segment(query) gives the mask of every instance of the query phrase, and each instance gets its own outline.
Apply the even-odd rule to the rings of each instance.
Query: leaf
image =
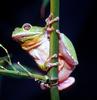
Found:
[[[0,75],[3,75],[15,77],[19,77],[30,78],[37,79],[41,81],[45,82],[49,79],[47,75],[43,75],[35,72],[34,70],[30,69],[25,66],[20,64],[20,62],[14,63],[12,63],[10,56],[6,48],[1,44],[0,43],[0,47],[6,52],[7,56],[3,57],[0,57]]]

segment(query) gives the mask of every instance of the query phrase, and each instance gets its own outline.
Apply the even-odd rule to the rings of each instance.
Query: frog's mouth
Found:
[[[18,42],[22,37],[21,35],[12,35],[12,39]]]
[[[29,40],[21,44],[22,48],[25,50],[29,51],[35,48],[41,44],[40,40],[36,41],[36,39],[32,40]]]
[[[17,34],[13,34],[12,36],[13,40],[17,41],[18,42],[23,43],[30,40],[34,40],[37,39],[37,40],[41,38],[39,37],[43,35],[41,34],[19,34],[21,35]]]
[[[20,42],[26,42],[24,41],[23,41],[25,37],[26,38],[31,36],[32,35],[27,35],[23,34],[21,35],[12,35],[12,37],[15,41]]]
[[[17,42],[19,42],[24,50],[29,50],[36,47],[37,45],[38,47],[41,43],[42,37],[43,39],[43,35],[39,34],[30,35],[24,34],[20,35],[13,35],[12,38]]]

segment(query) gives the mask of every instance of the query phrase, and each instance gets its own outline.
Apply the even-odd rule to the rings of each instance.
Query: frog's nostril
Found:
[[[30,25],[32,24],[26,23],[23,25],[23,29],[26,30],[30,30],[32,26]]]

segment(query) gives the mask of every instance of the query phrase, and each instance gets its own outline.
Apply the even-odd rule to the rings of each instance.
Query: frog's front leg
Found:
[[[59,21],[59,17],[57,17],[53,18],[53,15],[52,12],[46,20],[45,19],[46,25],[45,27],[47,32],[48,38],[50,37],[50,33],[54,31],[55,30],[52,25],[53,23],[54,25],[54,23]]]
[[[48,58],[45,63],[44,66],[46,67],[47,71],[52,68],[52,67],[60,65],[59,64],[59,62],[52,63],[51,60],[55,58],[58,58],[58,56],[59,55],[55,54],[49,57]],[[47,82],[48,83],[41,82],[40,85],[41,89],[45,90],[46,89],[51,87],[49,83]]]
[[[53,67],[58,65],[59,63],[58,62],[52,63],[51,62],[52,59],[57,58],[58,58],[57,54],[53,54],[55,55],[50,56],[46,61],[44,65],[46,65],[44,66],[48,68],[46,69],[49,69]]]
[[[52,24],[58,21],[59,21],[59,17],[52,18],[54,17],[52,13],[51,13],[48,18],[47,17],[45,21],[47,26],[50,27],[52,26]]]

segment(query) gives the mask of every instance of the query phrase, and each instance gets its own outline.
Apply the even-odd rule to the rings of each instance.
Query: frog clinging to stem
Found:
[[[70,75],[75,68],[78,63],[78,62],[75,50],[73,45],[69,39],[62,33],[60,33],[60,31],[53,28],[52,25],[53,24],[58,21],[59,21],[59,17],[53,18],[53,14],[49,14],[51,15],[46,19],[46,25],[45,27],[35,26],[30,25],[32,24],[26,23],[20,28],[19,27],[14,29],[12,36],[13,39],[19,43],[20,43],[21,47],[25,50],[33,57],[35,61],[38,65],[40,69],[47,72],[49,69],[57,65],[58,65],[58,89],[61,90],[62,90],[70,86],[75,82],[75,78],[74,77],[70,77]],[[57,33],[59,38],[59,51],[58,55],[56,54],[50,57],[49,55],[50,45],[50,33],[55,30],[56,30]],[[54,63],[51,63],[51,60],[56,57],[58,57],[58,62]],[[48,85],[43,84],[46,86]]]

